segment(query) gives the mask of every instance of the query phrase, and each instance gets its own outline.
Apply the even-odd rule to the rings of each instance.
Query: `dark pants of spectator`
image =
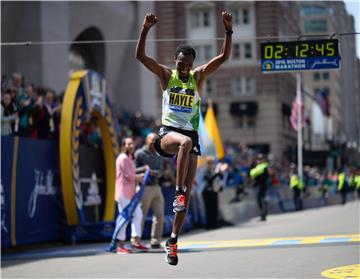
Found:
[[[295,210],[302,210],[303,208],[303,202],[301,196],[301,189],[297,188],[296,186],[294,189],[293,187],[293,197],[295,208]]]
[[[267,187],[262,185],[259,185],[258,187],[257,200],[258,206],[260,210],[261,221],[262,220],[266,220],[267,212],[268,214],[266,198]]]
[[[203,192],[203,196],[205,205],[206,219],[206,228],[209,229],[217,228],[218,226],[218,193],[213,191],[207,191],[206,188]]]
[[[347,191],[346,187],[343,187],[340,191],[341,198],[341,202],[342,204],[346,204],[347,198]]]
[[[322,198],[324,205],[328,205],[328,191],[327,189],[323,189],[322,192]]]

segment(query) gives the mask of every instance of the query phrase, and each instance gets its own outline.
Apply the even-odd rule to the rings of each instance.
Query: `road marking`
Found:
[[[314,244],[343,243],[360,242],[360,234],[351,234],[349,235],[338,235],[298,237],[285,237],[279,238],[257,239],[228,240],[212,241],[189,241],[179,242],[179,251],[200,251],[209,249],[213,249],[251,247],[271,247],[294,246]],[[52,248],[47,248],[33,251],[11,253],[9,254],[2,254],[2,260],[22,260],[30,258],[58,257],[77,256],[81,256],[101,254],[105,254],[106,245],[100,244],[93,247],[86,246],[67,246]]]
[[[360,278],[360,264],[355,264],[353,265],[342,266],[338,267],[329,269],[322,272],[321,274],[323,277],[337,279],[354,278]]]
[[[202,249],[225,248],[250,247],[273,246],[284,246],[316,244],[337,243],[360,242],[360,234],[352,234],[348,235],[331,235],[325,236],[289,237],[279,238],[257,239],[231,240],[209,241],[189,241],[179,242],[179,249]]]

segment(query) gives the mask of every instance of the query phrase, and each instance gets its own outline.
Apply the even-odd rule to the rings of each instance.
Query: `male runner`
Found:
[[[175,198],[173,205],[175,214],[171,236],[166,242],[165,249],[167,254],[166,260],[169,264],[174,265],[178,264],[177,249],[177,239],[183,225],[190,199],[191,187],[193,184],[197,167],[197,156],[201,155],[198,136],[199,115],[200,111],[200,98],[205,78],[211,74],[222,64],[229,58],[231,49],[232,23],[232,15],[227,12],[222,12],[222,19],[224,26],[225,32],[224,42],[219,55],[215,57],[207,63],[192,70],[194,60],[196,56],[195,50],[189,46],[179,46],[175,51],[174,59],[175,69],[172,70],[166,66],[160,64],[153,59],[147,56],[145,52],[145,45],[146,37],[150,28],[157,23],[157,18],[155,14],[150,13],[146,14],[136,48],[136,58],[142,63],[159,78],[161,88],[163,92],[162,123],[158,137],[155,142],[155,149],[162,156],[166,157],[177,156],[176,172],[177,170]]]

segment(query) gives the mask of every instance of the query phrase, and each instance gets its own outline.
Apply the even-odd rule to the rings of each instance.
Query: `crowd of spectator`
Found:
[[[61,106],[61,95],[56,95],[55,91],[49,88],[37,87],[33,84],[25,84],[25,79],[20,73],[15,73],[10,77],[2,75],[1,86],[1,135],[16,135],[24,137],[47,139],[56,139],[59,135],[59,129]]]
[[[243,185],[249,186],[251,182],[248,175],[249,171],[254,165],[255,158],[259,151],[259,150],[249,148],[245,145],[234,142],[225,142],[224,148],[226,156],[224,160],[230,164],[228,182],[228,186]],[[305,165],[303,168],[303,172],[304,196],[315,195],[322,195],[324,182],[328,186],[328,192],[336,193],[337,189],[336,188],[339,172],[345,171],[349,180],[356,172],[356,168],[350,166],[339,169],[329,170],[324,167]],[[285,159],[283,161],[275,160],[271,154],[267,154],[267,160],[269,164],[269,173],[270,175],[269,184],[274,187],[280,189],[288,188],[289,186],[290,175],[294,170],[297,171],[297,165],[290,161]]]

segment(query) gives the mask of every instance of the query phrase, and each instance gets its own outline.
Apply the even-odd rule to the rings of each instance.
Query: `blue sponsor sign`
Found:
[[[13,149],[14,141],[14,137],[6,137],[2,136],[1,139],[1,247],[7,247],[11,246],[11,199],[12,169]]]
[[[269,72],[294,71],[311,70],[334,69],[340,69],[340,57],[322,57],[318,58],[309,58],[287,59],[262,59],[261,70],[263,72]]]
[[[57,162],[58,154],[57,141],[41,140],[35,140],[27,138],[9,137],[2,137],[1,142],[2,152],[1,157],[2,165],[1,192],[2,226],[2,234],[1,235],[2,247],[6,247],[34,243],[53,241],[59,241],[62,237],[62,226],[64,219],[59,177]]]

